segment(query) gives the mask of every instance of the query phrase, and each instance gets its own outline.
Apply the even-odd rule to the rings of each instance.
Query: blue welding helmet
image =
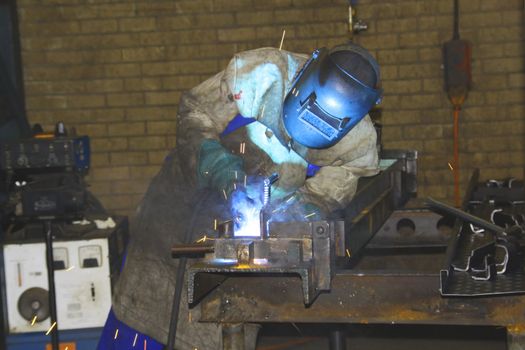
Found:
[[[375,59],[363,48],[354,44],[346,44],[330,49],[322,48],[314,51],[311,57],[297,75],[284,101],[283,112],[284,125],[287,132],[292,139],[304,146],[317,149],[329,147],[335,144],[342,138],[363,118],[374,105],[380,103],[382,91],[379,87],[380,77],[379,67]]]

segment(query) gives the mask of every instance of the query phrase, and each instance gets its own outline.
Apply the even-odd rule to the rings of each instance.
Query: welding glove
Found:
[[[209,187],[215,189],[220,193],[229,196],[236,186],[236,183],[242,183],[245,175],[243,168],[243,158],[233,154],[223,147],[217,140],[206,139],[201,143],[197,169],[198,183],[200,187]]]
[[[297,192],[274,204],[272,203],[271,217],[272,221],[318,221],[324,219],[326,216],[322,209],[313,203],[309,202],[299,193]]]

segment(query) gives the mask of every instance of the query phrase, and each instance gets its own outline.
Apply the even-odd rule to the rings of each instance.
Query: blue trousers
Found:
[[[97,348],[97,350],[163,350],[164,345],[147,336],[140,333],[125,324],[117,319],[112,309],[109,314],[102,332]]]

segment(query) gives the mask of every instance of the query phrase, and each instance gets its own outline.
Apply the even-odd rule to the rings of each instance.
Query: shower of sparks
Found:
[[[50,333],[55,327],[57,323],[56,321],[55,321],[48,330],[45,334],[46,336],[50,334]]]
[[[118,327],[115,332],[114,339],[115,341],[117,339],[119,331]]]
[[[138,333],[136,333],[134,338],[133,345],[131,346],[135,347],[136,345],[137,340],[138,336]]]
[[[346,249],[346,253],[349,258],[351,257],[351,254],[349,249]]]
[[[310,217],[316,214],[317,213],[313,212],[309,214],[304,216],[305,219]]]
[[[223,190],[223,194],[225,198],[226,201],[228,198],[227,194],[224,188]]]
[[[279,51],[281,51],[283,44],[285,36],[286,31],[284,30],[283,29],[283,33],[282,35],[280,44],[279,49]]]
[[[241,142],[240,145],[240,152],[241,154],[245,154],[246,143],[245,142]]]
[[[37,320],[37,316],[34,316],[31,322],[31,326],[35,326],[33,325],[35,324]]]
[[[454,169],[450,162],[449,161],[448,166],[452,172]]]

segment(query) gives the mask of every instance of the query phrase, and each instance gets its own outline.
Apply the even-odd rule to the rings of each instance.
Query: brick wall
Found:
[[[382,106],[382,119],[385,145],[389,147],[413,148],[420,151],[418,181],[420,185],[419,196],[433,196],[437,198],[453,199],[453,176],[447,164],[453,160],[453,124],[452,108],[443,90],[443,75],[441,53],[441,44],[452,38],[453,1],[379,1],[367,0],[359,2],[359,15],[370,27],[367,32],[358,36],[358,41],[373,51],[383,69],[384,102]],[[472,44],[472,88],[460,114],[460,147],[461,179],[463,190],[474,168],[480,168],[482,178],[524,177],[525,153],[525,88],[524,0],[460,0],[460,33],[462,39],[468,39]]]
[[[175,118],[180,94],[223,68],[234,52],[264,46],[278,46],[283,29],[287,31],[283,49],[307,53],[317,46],[329,46],[348,39],[346,0],[116,0],[18,0],[27,109],[30,123],[40,122],[50,129],[56,121],[61,120],[92,137],[92,170],[88,178],[92,189],[109,209],[127,214],[133,211],[167,152],[175,145]],[[355,39],[374,53],[382,67],[385,94],[381,119],[384,126],[384,144],[390,148],[414,148],[420,150],[420,194],[443,198],[452,198],[452,176],[447,164],[452,158],[452,118],[450,106],[442,90],[441,43],[451,38],[452,16],[452,0],[361,0],[358,7],[359,17],[369,23],[369,30]],[[472,167],[481,167],[483,177],[523,177],[525,133],[523,119],[525,105],[523,53],[523,0],[462,0],[461,35],[473,42],[473,88],[461,114],[461,152],[464,182]]]

